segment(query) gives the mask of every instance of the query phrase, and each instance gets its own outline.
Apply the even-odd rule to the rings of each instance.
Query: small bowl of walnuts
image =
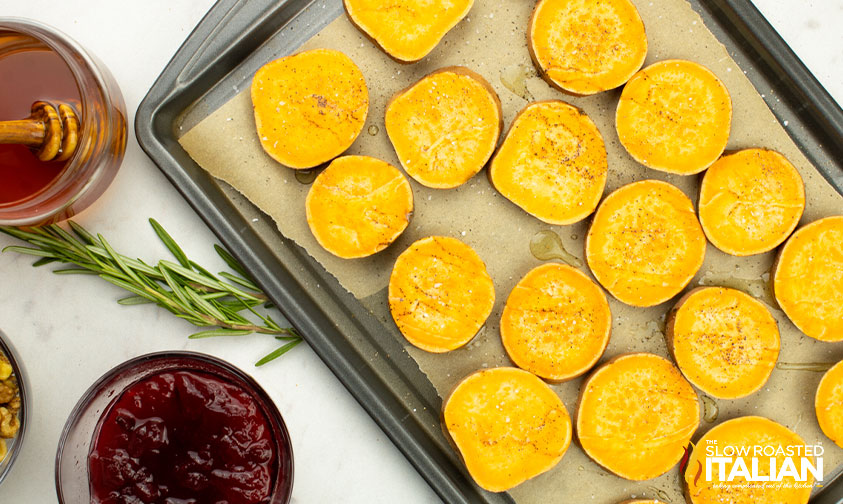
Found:
[[[24,373],[18,357],[14,349],[5,334],[0,330],[0,484],[6,478],[20,451],[25,432],[28,399],[24,382]]]

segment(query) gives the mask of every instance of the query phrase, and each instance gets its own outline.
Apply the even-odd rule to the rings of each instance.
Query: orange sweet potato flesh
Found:
[[[279,59],[266,64],[257,71],[251,85],[251,94],[258,136],[262,147],[267,154],[285,166],[296,169],[307,169],[331,160],[348,149],[360,133],[367,117],[369,101],[368,91],[363,74],[351,59],[339,51],[324,49],[315,49]]]
[[[653,306],[666,301],[680,292],[691,280],[703,263],[706,241],[690,199],[676,187],[668,183],[654,180],[645,180],[626,185],[607,196],[595,212],[585,243],[586,260],[596,279],[617,299],[629,305],[642,307]]]
[[[815,397],[815,409],[818,422],[822,432],[837,445],[843,448],[843,360],[828,370],[820,381]]]
[[[731,126],[732,106],[730,96],[725,86],[711,71],[699,64],[684,60],[665,60],[646,67],[631,78],[622,91],[616,114],[616,126],[620,141],[630,155],[641,164],[663,172],[685,175],[696,174],[706,169],[718,159],[727,145]]]
[[[443,410],[443,422],[446,432],[458,450],[471,476],[480,487],[493,492],[503,492],[554,467],[562,458],[571,441],[572,429],[570,418],[564,404],[549,386],[530,373],[519,369],[503,367],[479,371],[461,381],[445,402]]]
[[[505,138],[489,166],[489,179],[498,192],[530,214],[547,223],[559,225],[567,225],[580,221],[592,213],[602,197],[608,173],[607,153],[599,130],[584,112],[562,101],[544,101],[530,104],[516,116]]]
[[[599,2],[591,0],[540,0],[535,7],[528,29],[528,46],[533,62],[548,83],[560,90],[575,95],[589,95],[622,86],[643,66],[648,46],[644,25],[635,6],[628,0],[606,0]]]
[[[798,224],[805,207],[805,197],[804,184],[798,171],[784,156],[774,151],[763,149],[746,149],[722,157],[706,171],[701,184],[699,207],[699,218],[704,231],[710,242],[724,252],[737,256],[746,256],[767,252],[778,246],[791,234]]]
[[[534,268],[523,277],[513,289],[508,298],[501,317],[500,329],[503,345],[509,356],[517,366],[551,382],[562,382],[581,375],[594,366],[602,355],[609,341],[612,323],[611,314],[605,294],[588,276],[571,266],[555,263],[547,263]]]
[[[615,357],[594,371],[582,385],[576,417],[576,430],[579,441],[586,454],[603,467],[622,478],[638,481],[651,479],[663,474],[678,463],[699,424],[700,408],[696,393],[674,365],[663,357],[646,353],[633,353]]]
[[[785,427],[767,418],[755,416],[745,416],[726,421],[712,428],[698,441],[690,457],[684,475],[686,499],[690,504],[750,503],[755,504],[808,504],[812,486],[813,478],[809,472],[807,482],[797,481],[791,476],[785,476],[780,483],[776,480],[768,484],[757,482],[748,483],[743,476],[738,475],[731,481],[720,480],[718,463],[712,462],[711,481],[707,481],[706,474],[707,457],[712,456],[706,450],[716,446],[722,455],[724,451],[731,454],[733,450],[749,450],[749,456],[742,457],[748,469],[752,470],[752,454],[756,446],[761,454],[758,458],[757,475],[770,476],[770,458],[775,458],[775,469],[780,472],[787,457],[774,454],[775,450],[806,445],[801,437]],[[799,456],[790,458],[799,472],[801,466]],[[724,470],[726,477],[731,471],[734,463],[725,463]]]
[[[306,213],[308,225],[321,246],[336,256],[347,259],[365,257],[381,251],[391,244],[407,228],[413,209],[413,194],[409,183],[401,171],[386,162],[367,156],[343,156],[336,159],[317,176],[308,193],[306,200]]]
[[[453,350],[467,344],[482,327],[492,310],[495,298],[494,286],[483,262],[473,249],[455,238],[434,236],[416,241],[398,257],[390,277],[388,291],[389,308],[396,325],[407,341],[417,347],[430,352],[441,353]]]
[[[707,394],[722,399],[735,399],[749,395],[761,388],[767,381],[776,364],[780,348],[780,338],[776,320],[765,306],[754,298],[738,290],[720,287],[701,287],[693,290],[683,296],[668,316],[666,327],[666,337],[669,349],[678,366],[688,381]]]
[[[773,267],[772,282],[774,295],[781,308],[797,328],[810,337],[823,341],[843,341],[843,264],[843,216],[831,216],[813,222],[797,230],[783,246]]]
[[[351,22],[382,49],[388,55],[399,62],[408,63],[419,61],[430,53],[447,33],[466,16],[475,0],[344,0],[345,9]]]
[[[499,99],[491,85],[480,75],[464,67],[447,67],[432,73],[393,97],[386,108],[385,125],[390,140],[405,171],[418,182],[428,187],[445,189],[456,187],[464,183],[481,170],[493,154],[502,130],[502,111]]]

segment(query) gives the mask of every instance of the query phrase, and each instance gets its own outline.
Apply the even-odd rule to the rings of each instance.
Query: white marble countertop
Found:
[[[295,457],[295,483],[292,502],[409,503],[437,502],[436,495],[312,351],[303,344],[270,366],[253,368],[254,360],[275,347],[270,338],[187,340],[194,327],[153,306],[121,307],[114,302],[124,293],[94,277],[63,277],[51,274],[48,268],[32,269],[30,258],[8,253],[0,254],[0,328],[11,338],[26,363],[34,400],[34,416],[20,460],[0,490],[0,503],[38,503],[55,501],[53,462],[59,434],[72,407],[94,380],[119,362],[144,353],[169,349],[186,349],[218,355],[252,374],[272,396],[285,418],[293,440]],[[96,0],[0,0],[0,16],[30,17],[59,28],[98,56],[111,70],[123,90],[131,125],[137,105],[170,58],[214,0],[162,0],[130,1]],[[159,244],[146,220],[151,216],[159,220],[195,260],[217,272],[225,268],[213,251],[214,235],[139,148],[132,130],[122,168],[110,189],[96,204],[75,219],[83,225],[106,236],[117,250],[151,260],[166,257],[167,251]],[[754,0],[757,5],[839,102],[843,100],[843,0]],[[1,235],[0,248],[15,242],[11,238]]]

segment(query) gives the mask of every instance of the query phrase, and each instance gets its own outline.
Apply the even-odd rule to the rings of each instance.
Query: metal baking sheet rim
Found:
[[[400,345],[371,339],[380,322],[352,308],[356,301],[322,267],[289,240],[283,250],[271,250],[213,179],[198,166],[178,144],[176,127],[184,111],[200,102],[203,96],[284,25],[313,4],[315,0],[218,0],[189,36],[160,75],[136,111],[135,132],[140,145],[230,251],[243,263],[321,358],[445,502],[513,503],[508,494],[493,494],[480,489],[466,475],[460,462],[440,431],[438,413],[440,401],[431,384]],[[757,73],[767,78],[774,74],[784,105],[778,108],[767,102],[781,121],[782,109],[796,116],[805,130],[789,129],[794,140],[816,166],[829,166],[828,160],[843,160],[843,111],[748,0],[699,0],[718,25],[709,27],[721,41],[728,35],[742,51],[759,58],[750,60],[765,68]],[[814,504],[843,503],[843,487],[838,478],[840,467],[826,478],[832,482],[811,499]],[[819,169],[838,191],[843,193],[843,168],[836,173]],[[319,282],[326,287],[315,291],[306,286]]]

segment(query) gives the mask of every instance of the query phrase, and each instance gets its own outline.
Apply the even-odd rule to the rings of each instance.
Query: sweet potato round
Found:
[[[452,188],[463,184],[482,169],[494,152],[503,127],[501,103],[493,88],[482,76],[464,67],[447,67],[432,73],[406,89],[396,94],[387,105],[385,116],[386,131],[405,171],[422,185],[433,188]]]
[[[698,441],[690,457],[684,475],[686,498],[690,504],[752,503],[757,504],[806,504],[809,500],[813,479],[808,472],[808,482],[797,482],[794,477],[784,476],[781,488],[777,481],[765,486],[761,483],[752,483],[748,485],[745,478],[738,476],[732,481],[721,481],[719,477],[718,464],[712,463],[712,481],[706,481],[705,469],[706,465],[706,449],[716,445],[721,453],[729,446],[736,450],[749,450],[749,456],[743,457],[748,467],[756,446],[761,450],[769,446],[772,450],[806,444],[800,436],[783,426],[766,418],[755,416],[745,416],[726,421],[712,428]],[[757,473],[762,476],[769,475],[769,451],[759,456]],[[777,470],[781,470],[785,457],[775,454]],[[727,476],[732,465],[727,463],[725,468]],[[795,457],[797,471],[799,457]]]
[[[564,404],[549,386],[530,373],[519,369],[503,367],[475,372],[460,382],[445,402],[443,409],[443,421],[445,429],[461,456],[471,476],[480,487],[493,492],[505,491],[552,468],[561,460],[571,441],[572,431],[570,418]]]
[[[387,2],[380,0],[344,0],[345,9],[351,22],[393,59],[402,63],[412,63],[420,60],[429,54],[447,33],[466,16],[475,0],[394,0]]]
[[[820,382],[815,397],[815,409],[818,422],[823,433],[839,446],[843,448],[843,361],[840,361],[826,372]]]
[[[699,206],[699,218],[704,231],[710,242],[722,251],[735,256],[745,256],[763,253],[772,250],[783,242],[797,226],[805,207],[804,183],[796,168],[782,155],[774,151],[763,149],[746,149],[720,158],[706,171],[701,184]]]
[[[571,266],[555,263],[547,263],[534,268],[521,279],[509,295],[501,317],[500,329],[503,345],[510,358],[517,366],[551,382],[560,382],[572,379],[583,374],[596,364],[606,348],[610,337],[612,322],[610,309],[604,293],[588,276]]]
[[[529,49],[533,62],[547,82],[561,91],[576,95],[589,95],[621,86],[640,69],[644,62],[648,46],[644,25],[636,8],[630,0],[607,0],[600,2],[581,0],[540,0],[534,9],[527,32]]]
[[[257,71],[251,84],[251,94],[258,136],[262,147],[267,154],[285,166],[296,169],[307,169],[331,160],[350,147],[361,131],[367,117],[369,101],[368,91],[363,74],[351,59],[339,51],[324,49],[315,49],[278,59],[266,64]]]
[[[343,156],[336,159],[316,177],[306,197],[306,215],[308,224],[314,236],[321,246],[334,255],[347,259],[365,257],[381,251],[391,244],[407,228],[413,209],[413,194],[409,183],[401,171],[386,162],[367,156]]]
[[[489,179],[498,192],[530,214],[547,223],[559,225],[567,225],[580,221],[592,213],[602,197],[608,173],[607,153],[599,130],[584,112],[562,101],[546,101],[529,104],[516,116],[505,138],[489,166]]]
[[[666,325],[666,338],[669,350],[681,371],[690,382],[708,395],[723,399],[735,399],[752,394],[765,384],[775,366],[780,348],[780,338],[776,320],[765,306],[754,298],[738,290],[720,287],[699,287],[684,295],[669,314]]]
[[[603,467],[622,478],[638,481],[651,479],[663,474],[678,463],[699,424],[700,408],[698,398],[694,390],[674,365],[665,358],[647,353],[634,353],[615,357],[595,370],[582,385],[576,416],[576,430],[579,441],[586,454]]]
[[[668,183],[654,180],[645,180],[623,186],[606,197],[596,211],[585,241],[585,253],[587,262],[596,279],[617,299],[629,305],[644,307],[657,305],[678,294],[690,281],[702,265],[704,259],[706,240],[696,216],[690,199],[676,187]]]
[[[706,169],[720,157],[726,147],[730,133],[732,110],[731,98],[725,86],[710,70],[696,63],[683,60],[668,60],[655,63],[645,68],[632,77],[623,89],[616,112],[616,125],[620,141],[631,156],[641,164],[660,171],[683,175],[696,174]]]
[[[772,284],[775,298],[782,309],[795,326],[808,336],[823,341],[843,341],[843,264],[843,216],[832,216],[817,220],[797,230],[783,246],[773,267]]]
[[[495,298],[494,286],[483,262],[473,249],[455,238],[437,236],[424,238],[415,242],[398,257],[390,277],[388,291],[389,308],[396,325],[408,342],[421,349],[435,353],[442,353],[461,347],[470,341],[484,324],[492,310]]]

